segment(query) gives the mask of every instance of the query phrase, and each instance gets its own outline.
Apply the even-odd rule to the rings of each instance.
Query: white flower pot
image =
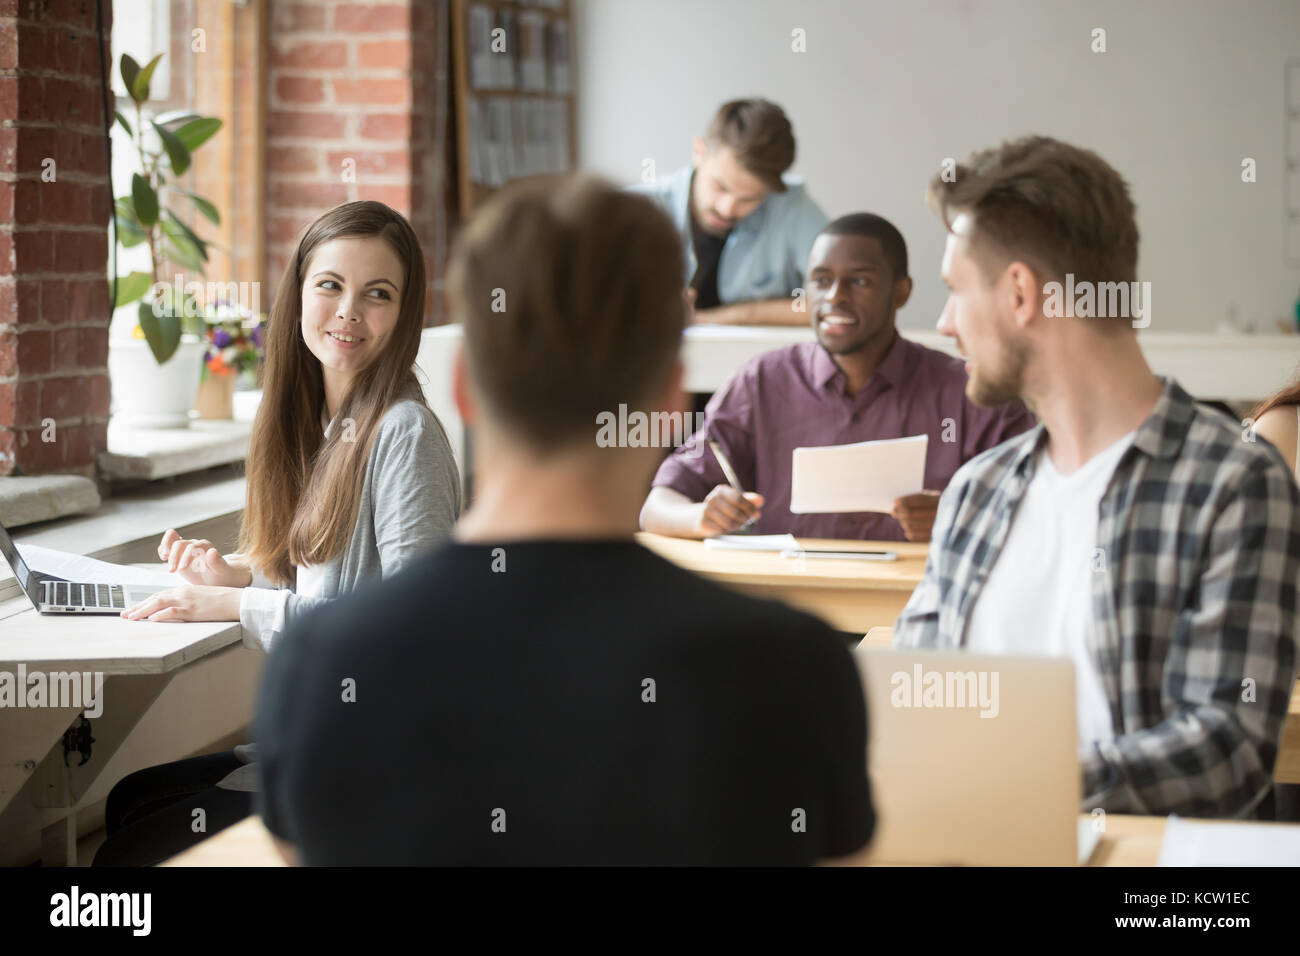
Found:
[[[184,335],[173,356],[159,366],[145,340],[120,340],[109,343],[108,367],[111,383],[112,412],[132,428],[187,428],[199,385],[204,345],[196,336]]]

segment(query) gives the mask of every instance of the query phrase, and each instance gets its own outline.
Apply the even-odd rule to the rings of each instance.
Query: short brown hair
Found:
[[[954,215],[968,212],[974,222],[969,244],[987,279],[993,279],[1012,260],[1022,261],[1034,269],[1041,281],[1061,280],[1071,272],[1079,282],[1136,282],[1139,234],[1127,183],[1116,170],[1095,153],[1048,137],[1032,136],[1009,141],[996,148],[976,152],[955,168],[953,176],[936,175],[929,184],[927,199],[951,231]]]
[[[587,175],[534,177],[501,190],[473,219],[458,238],[447,273],[449,307],[453,320],[463,323],[467,363],[485,412],[507,431],[536,450],[547,451],[596,430],[597,414],[648,401],[666,384],[678,357],[685,321],[680,238],[670,219],[647,199]]]
[[[713,118],[706,137],[711,146],[723,145],[731,149],[742,166],[765,183],[773,192],[784,192],[786,188],[781,176],[794,163],[796,146],[790,121],[780,106],[764,98],[733,100],[722,105]]]

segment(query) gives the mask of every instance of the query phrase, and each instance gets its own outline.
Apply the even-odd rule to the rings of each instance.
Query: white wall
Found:
[[[1130,180],[1143,238],[1138,278],[1152,282],[1153,331],[1210,331],[1235,303],[1240,322],[1273,332],[1275,318],[1292,312],[1300,286],[1300,262],[1286,263],[1284,249],[1284,67],[1287,57],[1300,57],[1300,1],[1280,0],[829,0],[574,0],[579,157],[584,167],[630,183],[639,177],[643,158],[653,158],[660,173],[689,161],[690,138],[703,130],[717,105],[734,96],[764,95],[780,103],[792,118],[800,150],[795,169],[830,216],[867,209],[892,219],[908,242],[917,292],[898,320],[906,328],[932,327],[944,302],[937,276],[943,231],[923,204],[924,187],[942,161],[1017,135],[1042,132],[1096,150]],[[1090,52],[1092,28],[1107,29],[1107,53]],[[1242,157],[1257,160],[1257,183],[1241,182]],[[791,30],[806,30],[807,53],[791,53]]]

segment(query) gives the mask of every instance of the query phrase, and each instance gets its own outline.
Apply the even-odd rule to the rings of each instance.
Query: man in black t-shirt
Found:
[[[698,314],[716,308],[721,304],[718,289],[718,271],[721,254],[730,232],[712,233],[704,230],[692,218],[691,229],[692,241],[696,264],[696,271],[689,285],[694,291],[693,305]]]
[[[635,543],[638,510],[660,454],[653,441],[620,447],[601,426],[606,414],[684,413],[679,345],[685,312],[678,284],[679,240],[670,221],[647,200],[586,177],[555,177],[506,189],[464,230],[447,276],[453,315],[464,324],[465,352],[456,369],[455,394],[462,416],[476,428],[477,498],[457,526],[455,542],[415,561],[402,572],[306,617],[277,644],[268,661],[256,726],[262,757],[260,811],[287,857],[308,864],[804,864],[849,855],[868,843],[874,823],[866,774],[866,721],[863,693],[852,658],[834,631],[805,613],[724,590],[665,561]],[[491,310],[504,288],[507,311]]]

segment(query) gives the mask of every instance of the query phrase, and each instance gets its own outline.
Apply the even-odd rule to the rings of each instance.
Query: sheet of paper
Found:
[[[792,534],[775,534],[773,535],[722,535],[704,539],[705,548],[720,550],[766,551],[778,552],[788,549],[799,549],[799,544]]]
[[[1188,821],[1172,815],[1167,820],[1157,866],[1300,866],[1300,826],[1285,826],[1255,823],[1225,823]]]
[[[791,501],[791,513],[891,512],[895,498],[923,491],[928,435],[918,435],[904,438],[870,441],[833,446],[795,448],[793,454]]]
[[[1100,841],[1101,832],[1096,828],[1094,820],[1090,817],[1077,820],[1077,833],[1078,865],[1083,866],[1088,864]]]
[[[92,558],[33,545],[24,544],[19,547],[19,553],[30,569],[79,583],[128,584],[147,586],[179,586],[187,583],[181,576],[169,573],[164,570],[153,570],[109,563]]]

